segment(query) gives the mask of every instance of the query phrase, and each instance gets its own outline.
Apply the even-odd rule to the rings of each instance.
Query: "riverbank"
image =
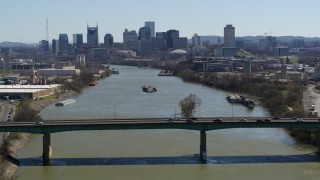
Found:
[[[18,164],[16,164],[11,161],[10,161],[9,157],[13,157],[14,159],[17,155],[17,152],[26,145],[29,141],[29,136],[32,134],[26,133],[10,133],[6,140],[2,145],[1,147],[1,151],[0,172],[0,180],[9,180],[14,179],[14,177],[18,169]],[[67,91],[69,92],[60,93],[59,96],[51,96],[40,99],[42,100],[33,101],[30,104],[31,108],[39,112],[46,107],[61,100],[76,96],[76,95],[80,94],[74,91]]]

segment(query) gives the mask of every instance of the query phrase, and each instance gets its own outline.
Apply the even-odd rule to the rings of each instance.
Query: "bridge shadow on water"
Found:
[[[207,164],[245,164],[268,163],[299,163],[320,162],[320,158],[319,154],[315,153],[310,154],[294,155],[272,155],[250,156],[207,156],[207,162],[203,163],[199,161],[199,154],[190,155],[184,156],[160,157],[125,157],[103,158],[55,158],[51,159],[49,166],[92,166],[115,165],[184,165]],[[19,158],[20,166],[43,166],[42,159],[41,157],[33,157],[29,158]]]

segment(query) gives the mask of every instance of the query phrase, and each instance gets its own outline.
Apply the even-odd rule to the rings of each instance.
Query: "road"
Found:
[[[309,108],[312,106],[310,105],[315,105],[315,112],[317,112],[319,112],[320,108],[320,94],[316,93],[315,90],[315,85],[309,85],[305,91],[304,90],[303,96],[303,100],[304,108],[305,112],[309,113]],[[319,117],[319,113],[318,113],[318,117]]]
[[[1,106],[0,115],[0,123],[5,123],[9,121],[12,121],[14,116],[15,112],[16,109],[14,105],[13,105],[8,101],[0,101],[0,108]],[[6,132],[0,134],[0,145],[2,145],[5,139],[8,135],[8,133]]]
[[[300,121],[301,123],[306,122],[320,122],[318,118],[305,118],[301,119],[285,118],[274,119],[269,117],[226,117],[222,118],[212,117],[204,117],[202,118],[198,118],[195,120],[191,120],[183,119],[174,121],[170,121],[169,118],[150,118],[128,119],[95,119],[73,120],[50,120],[44,121],[40,123],[34,122],[18,122],[6,121],[0,122],[0,126],[43,126],[76,125],[102,124],[143,124],[164,123],[220,123],[233,123],[237,122],[250,123],[262,123],[260,122],[266,123],[270,122],[275,123],[290,122],[294,123]],[[222,122],[216,122],[217,119]],[[268,121],[264,120],[268,119]]]

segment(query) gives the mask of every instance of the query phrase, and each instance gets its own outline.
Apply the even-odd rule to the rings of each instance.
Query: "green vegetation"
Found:
[[[41,116],[39,116],[38,112],[35,110],[31,108],[30,103],[32,101],[30,101],[25,100],[21,102],[19,106],[19,109],[16,114],[14,118],[14,121],[20,122],[24,122],[24,121],[28,122],[33,121],[37,121],[42,120]]]
[[[201,101],[197,96],[196,94],[190,94],[190,95],[186,97],[180,101],[179,106],[180,106],[183,117],[190,119],[194,114],[196,110],[196,108],[200,106],[201,105]]]
[[[252,56],[251,57],[255,56],[255,55],[251,53],[244,50],[239,50],[236,54],[236,56],[244,57],[248,56]]]
[[[287,64],[294,64],[299,62],[299,58],[300,57],[296,56],[292,55],[294,56],[284,56],[279,58],[282,60]]]
[[[307,81],[299,80],[283,83],[276,80],[271,81],[260,77],[253,77],[244,75],[224,74],[203,72],[199,73],[192,71],[192,65],[187,63],[183,64],[179,64],[174,71],[176,75],[187,81],[199,83],[212,87],[228,91],[239,92],[247,94],[250,96],[258,97],[263,106],[268,109],[273,116],[286,117],[304,117],[305,115],[302,100],[304,91],[308,83]],[[299,141],[306,143],[310,143],[314,145],[318,145],[320,141],[320,135],[317,130],[309,129],[288,129],[290,135]],[[315,88],[320,89],[320,86]]]
[[[260,77],[254,77],[243,75],[226,74],[208,73],[209,72],[201,73],[196,73],[191,71],[188,64],[183,64],[177,66],[175,70],[176,74],[181,77],[186,81],[195,82],[203,84],[220,89],[228,91],[239,92],[247,94],[251,96],[259,97],[264,107],[268,109],[272,115],[279,116],[304,116],[304,113],[302,103],[302,94],[305,88],[306,82],[304,81],[294,81],[286,83],[281,83],[275,80],[275,81],[266,80]],[[294,108],[294,111],[290,111],[288,107]]]

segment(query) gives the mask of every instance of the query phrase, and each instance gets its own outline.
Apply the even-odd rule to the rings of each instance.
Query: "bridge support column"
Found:
[[[205,163],[206,161],[207,163],[207,157],[206,142],[206,131],[201,131],[200,134],[200,161]]]
[[[48,134],[44,134],[43,137],[43,155],[42,153],[43,163],[45,165],[49,165],[51,156],[52,155],[51,142],[51,136],[49,132]]]

